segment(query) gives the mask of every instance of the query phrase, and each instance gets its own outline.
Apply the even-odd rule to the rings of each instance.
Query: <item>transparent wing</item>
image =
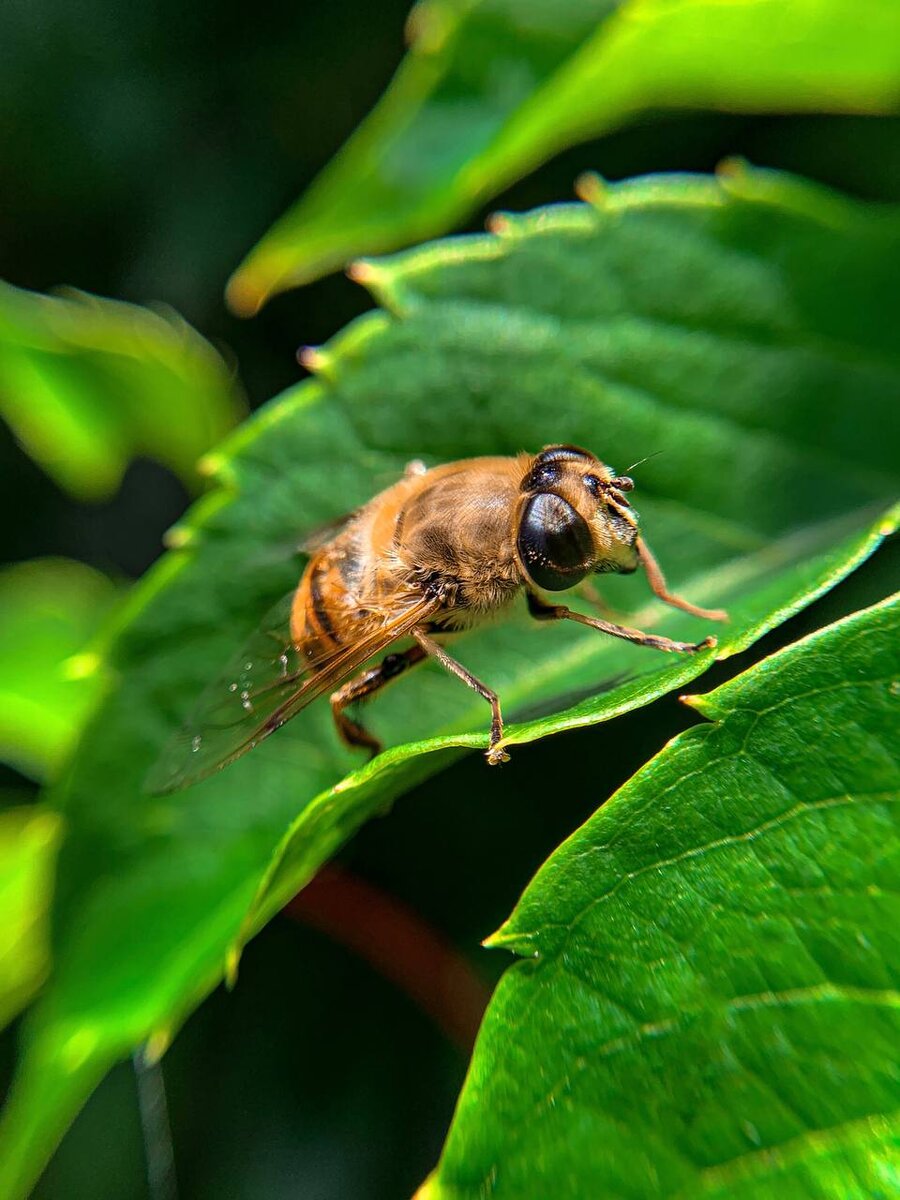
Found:
[[[341,515],[309,531],[298,545],[298,549],[310,555],[334,539],[352,519],[356,517],[361,510],[358,508]]]
[[[160,795],[189,786],[225,766],[266,738],[313,700],[332,688],[393,642],[409,634],[414,627],[438,610],[439,600],[420,598],[407,600],[388,617],[367,619],[351,646],[312,659],[299,652],[291,641],[289,629],[293,591],[274,607],[218,679],[204,690],[184,727],[167,744],[145,780],[145,790]]]

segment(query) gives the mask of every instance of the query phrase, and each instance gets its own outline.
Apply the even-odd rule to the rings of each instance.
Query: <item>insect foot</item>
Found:
[[[510,761],[510,754],[499,746],[491,746],[485,753],[488,765],[494,766],[503,764]]]

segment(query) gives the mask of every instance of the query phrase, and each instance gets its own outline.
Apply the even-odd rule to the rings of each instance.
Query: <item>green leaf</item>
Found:
[[[885,511],[897,488],[897,324],[898,214],[859,207],[786,178],[752,174],[728,180],[651,178],[612,189],[599,206],[567,205],[510,221],[503,236],[455,239],[369,267],[369,277],[392,312],[370,314],[313,357],[321,373],[258,414],[210,464],[221,483],[174,537],[178,545],[132,594],[108,663],[121,680],[89,728],[59,794],[70,830],[58,883],[55,975],[29,1026],[25,1055],[0,1142],[0,1195],[22,1195],[82,1098],[109,1065],[150,1035],[157,1053],[189,1010],[215,985],[243,940],[367,818],[468,747],[487,745],[487,706],[452,678],[426,666],[374,702],[366,719],[391,749],[368,767],[338,743],[327,703],[315,704],[232,767],[181,794],[152,798],[141,791],[146,772],[196,697],[302,569],[295,549],[303,534],[370,497],[416,456],[432,462],[564,441],[588,445],[620,469],[647,453],[665,451],[636,471],[642,526],[676,586],[699,603],[730,607],[733,622],[720,630],[722,654],[737,652],[831,586],[870,553],[896,520]],[[705,669],[713,655],[664,656],[577,628],[537,626],[521,614],[507,623],[465,634],[455,652],[497,690],[505,706],[511,744],[608,718],[682,685]],[[707,634],[709,625],[653,603],[645,580],[611,578],[604,594],[631,619],[678,637]],[[528,751],[514,749],[509,771],[528,770]]]
[[[419,1194],[422,1200],[595,1196],[762,1198],[888,1197],[897,1195],[897,1045],[900,1038],[897,969],[900,765],[896,753],[900,602],[895,597],[786,648],[706,696],[688,699],[713,724],[695,727],[671,741],[550,858],[532,881],[510,919],[487,944],[509,948],[526,960],[506,972],[489,1006],[440,1166]]]
[[[244,409],[233,374],[212,347],[170,309],[152,310],[68,290],[56,296],[42,296],[0,283],[0,413],[25,449],[59,485],[81,500],[100,500],[114,494],[130,461],[140,454],[170,466],[191,488],[197,485],[196,459],[228,433]]]
[[[414,8],[410,21],[411,50],[381,102],[297,204],[263,237],[230,280],[227,299],[237,313],[252,316],[273,293],[313,280],[361,254],[380,253],[449,230],[514,181],[567,146],[627,124],[651,110],[711,108],[732,112],[894,112],[900,104],[900,7],[892,0],[737,0],[558,0],[550,5],[532,0],[427,0]]]
[[[84,564],[62,559],[43,559],[17,564],[0,571],[0,660],[4,665],[0,694],[0,758],[42,782],[55,775],[72,747],[90,711],[101,694],[102,678],[98,657],[86,647],[116,598],[117,590],[111,580]]]
[[[32,996],[43,980],[49,968],[49,912],[55,860],[60,830],[60,820],[57,814],[32,807],[23,807],[0,812],[0,931],[0,1028],[4,1027]]]

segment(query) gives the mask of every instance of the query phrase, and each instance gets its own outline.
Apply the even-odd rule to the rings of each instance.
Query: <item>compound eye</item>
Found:
[[[594,555],[593,541],[587,523],[567,501],[552,493],[539,493],[528,501],[523,511],[517,542],[520,558],[530,579],[538,586],[549,591],[561,591],[572,587],[589,573]]]

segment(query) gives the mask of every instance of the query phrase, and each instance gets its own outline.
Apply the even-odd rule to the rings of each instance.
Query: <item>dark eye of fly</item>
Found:
[[[561,467],[557,464],[538,461],[522,481],[521,490],[525,492],[540,491],[552,487],[559,481],[561,474]]]
[[[567,501],[552,493],[539,493],[531,498],[524,507],[517,541],[518,551],[527,574],[536,585],[548,591],[561,591],[572,587],[589,573],[594,555],[593,542],[587,523]]]

